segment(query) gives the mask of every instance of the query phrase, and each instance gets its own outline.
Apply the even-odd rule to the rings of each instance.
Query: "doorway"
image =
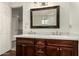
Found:
[[[16,38],[15,40],[14,35],[19,35],[23,33],[23,7],[14,7],[16,8],[12,8],[12,17],[11,30],[12,43],[12,49],[16,49]]]

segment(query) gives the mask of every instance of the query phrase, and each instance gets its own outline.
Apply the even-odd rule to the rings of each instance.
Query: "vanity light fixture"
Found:
[[[34,5],[43,6],[47,6],[48,4],[48,2],[34,2]]]
[[[47,6],[48,4],[48,2],[40,2],[41,6]]]

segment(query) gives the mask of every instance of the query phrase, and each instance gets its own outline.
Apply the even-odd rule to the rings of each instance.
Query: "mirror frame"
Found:
[[[60,28],[60,21],[59,23],[60,15],[60,6],[51,6],[53,7],[48,7],[38,8],[30,9],[30,28]],[[56,26],[51,25],[53,26],[33,26],[33,16],[32,12],[35,11],[45,10],[49,10],[50,9],[56,9],[57,13],[56,14]]]

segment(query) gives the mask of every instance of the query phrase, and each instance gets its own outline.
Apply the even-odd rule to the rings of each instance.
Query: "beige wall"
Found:
[[[75,34],[79,34],[79,2],[77,3],[78,2],[74,3],[71,3],[70,14],[70,21],[71,27],[70,32]]]
[[[9,6],[5,3],[0,3],[0,55],[11,49],[11,38],[10,36],[11,32],[10,30],[11,26],[10,28],[11,22],[11,10]]]
[[[23,32],[24,34],[30,31],[32,31],[42,33],[49,33],[58,31],[61,32],[59,31],[64,32],[69,32],[73,34],[79,34],[79,25],[78,27],[79,23],[79,19],[78,21],[79,17],[79,3],[75,2],[69,2],[71,3],[65,2],[58,2],[60,3],[56,2],[52,2],[48,3],[48,6],[60,5],[60,29],[30,29],[30,8],[37,8],[38,7],[39,8],[41,6],[37,5],[35,7],[35,4],[34,6],[32,2],[25,2],[21,3],[23,2],[19,3],[20,2],[16,3],[9,3],[10,8],[11,7],[14,7],[23,6]]]
[[[79,30],[78,32],[79,29],[78,25],[79,23],[78,16],[79,18],[78,13],[79,15],[78,11],[79,9],[78,5],[79,3],[75,3],[61,2],[57,3],[59,2],[52,2],[48,3],[48,6],[60,5],[60,29],[31,29],[30,26],[30,10],[31,8],[35,8],[39,7],[37,8],[41,7],[39,6],[40,5],[36,6],[31,2],[27,2],[25,3],[9,3],[10,8],[11,7],[14,7],[23,6],[23,33],[25,34],[30,31],[36,32],[39,33],[49,33],[58,31],[61,32],[69,32],[73,34],[79,34]]]
[[[23,3],[23,30],[24,34],[30,31],[36,32],[39,33],[50,33],[58,31],[61,32],[68,32],[69,28],[69,3],[52,3],[54,2],[48,4],[48,6],[51,6],[60,5],[60,29],[31,29],[30,26],[30,8],[37,8],[37,6],[34,7],[33,3]],[[39,5],[38,7],[40,7]]]
[[[79,40],[78,42],[78,57],[79,55]]]

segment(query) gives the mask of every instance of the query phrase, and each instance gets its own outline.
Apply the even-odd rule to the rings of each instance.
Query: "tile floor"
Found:
[[[16,51],[11,50],[1,55],[2,56],[16,56]]]

